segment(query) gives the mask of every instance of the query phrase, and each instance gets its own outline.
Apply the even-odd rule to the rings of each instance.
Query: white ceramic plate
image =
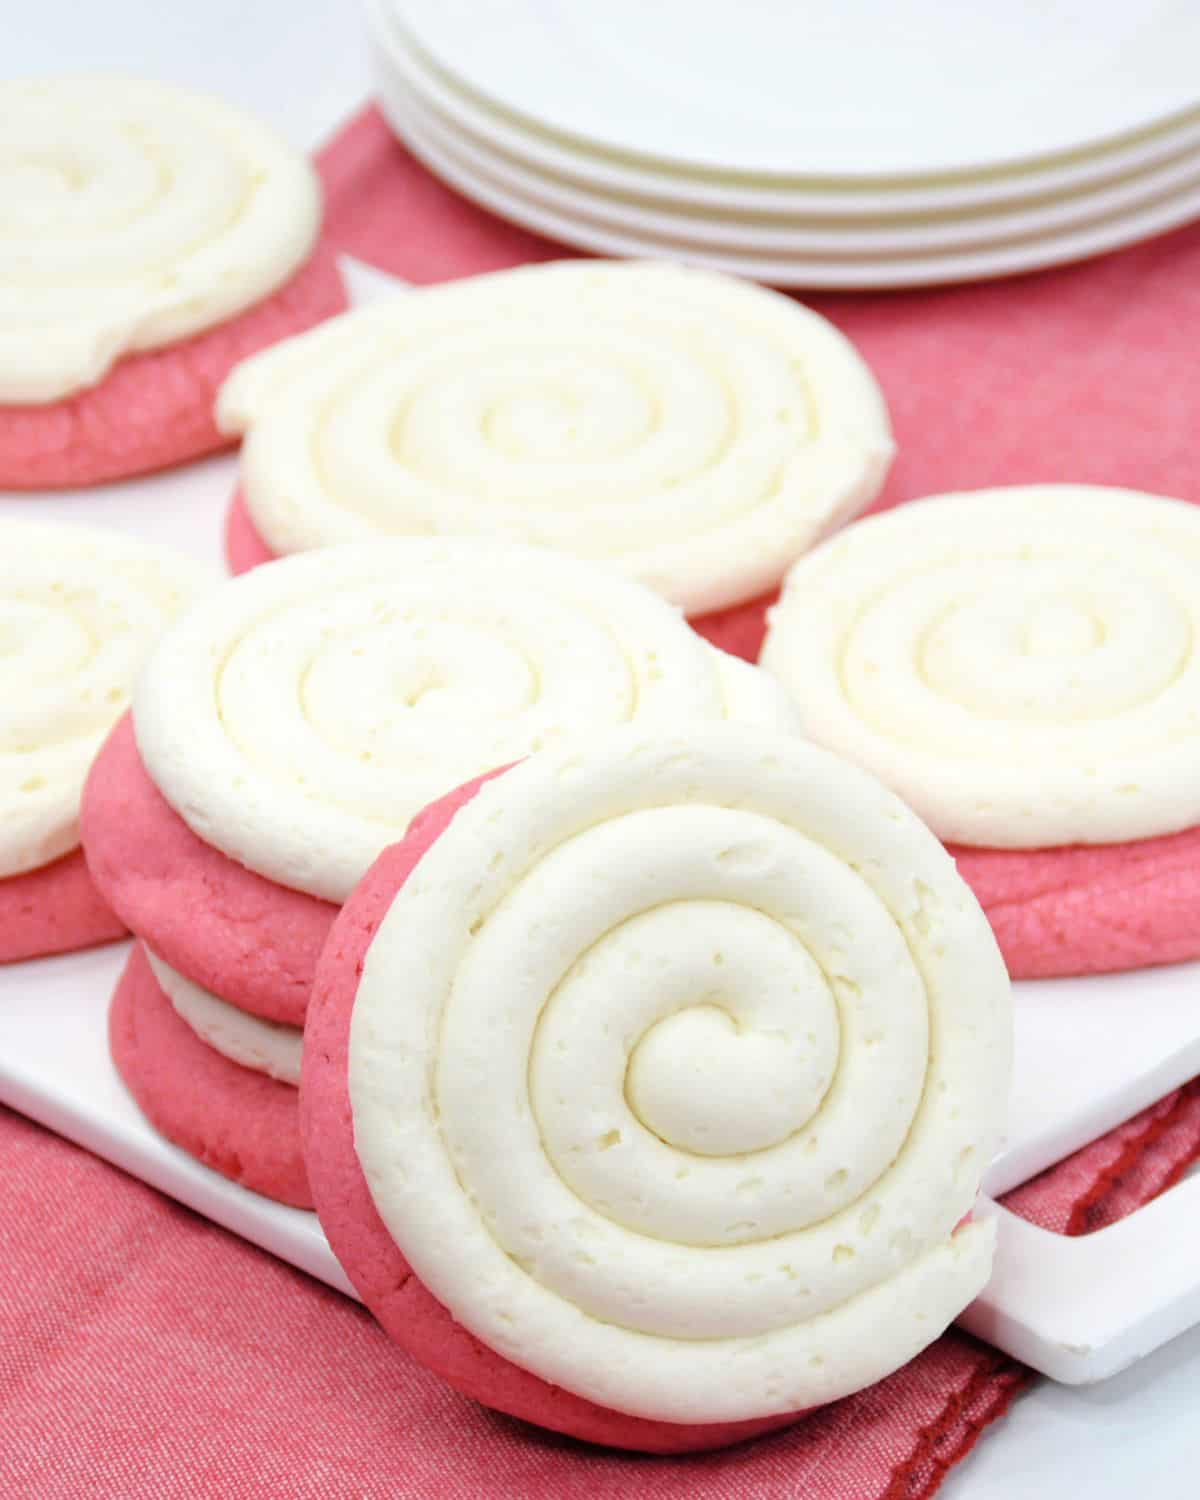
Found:
[[[740,217],[801,215],[807,218],[884,218],[961,213],[976,208],[1008,204],[1041,205],[1091,186],[1121,182],[1200,147],[1200,110],[1105,148],[1015,168],[998,168],[966,177],[867,179],[776,178],[647,165],[547,135],[465,91],[413,49],[395,22],[393,0],[366,0],[368,24],[379,63],[385,66],[391,85],[411,95],[468,142],[485,147],[497,157],[509,159],[518,170],[656,206],[693,208]]]
[[[800,216],[742,218],[730,210],[706,211],[648,204],[597,189],[585,187],[521,164],[460,131],[432,109],[394,73],[385,55],[377,56],[378,91],[391,118],[405,135],[413,135],[498,191],[535,204],[562,218],[722,254],[827,259],[876,259],[985,249],[1067,232],[1123,216],[1200,187],[1200,144],[1161,164],[1115,181],[1047,200],[999,208],[883,221],[812,219]]]
[[[1200,105],[1200,7],[1187,0],[988,0],[949,6],[942,0],[838,0],[838,4],[797,4],[790,0],[606,0],[603,5],[549,0],[388,0],[394,15],[418,47],[464,87],[538,129],[639,158],[735,172],[853,176],[971,171],[1090,149]]]
[[[1123,247],[1183,225],[1200,216],[1200,186],[1196,182],[1125,213],[1077,228],[998,246],[958,252],[864,257],[750,255],[700,247],[672,238],[596,221],[565,212],[491,181],[434,142],[385,95],[379,101],[392,126],[418,158],[455,189],[502,217],[578,249],[609,256],[671,259],[782,287],[815,290],[895,289],[981,280],[1033,271],[1085,259]]]

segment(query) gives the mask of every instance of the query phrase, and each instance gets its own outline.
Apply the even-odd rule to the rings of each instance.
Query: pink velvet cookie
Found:
[[[0,83],[0,147],[10,168],[22,174],[22,215],[6,226],[9,253],[0,277],[5,314],[0,332],[0,487],[28,490],[99,483],[180,463],[228,444],[212,417],[216,392],[237,362],[346,308],[334,249],[320,243],[320,186],[312,166],[251,117],[214,97],[135,79],[65,77]]]
[[[515,540],[613,563],[682,609],[702,635],[724,649],[754,660],[764,630],[763,611],[794,558],[867,507],[881,488],[893,451],[887,415],[878,387],[860,357],[830,324],[786,297],[732,279],[675,266],[588,260],[524,267],[430,287],[354,312],[239,367],[221,392],[216,415],[224,431],[245,436],[242,475],[226,521],[227,550],[235,572],[276,556],[379,536],[482,535]]]
[[[297,1207],[312,1207],[299,1139],[297,1089],[250,1068],[240,1066],[203,1042],[177,1012],[155,978],[140,942],[134,948],[113,995],[110,1013],[110,1049],[119,1073],[148,1120],[164,1135],[210,1167],[255,1192]]]
[[[300,1123],[315,1205],[334,1250],[366,1303],[395,1342],[465,1394],[499,1410],[590,1441],[662,1453],[718,1447],[772,1429],[891,1372],[938,1334],[988,1276],[991,1228],[966,1222],[1002,1111],[1008,1071],[1008,981],[985,920],[936,840],[876,783],[798,740],[713,726],[656,739],[617,730],[574,752],[548,752],[438,801],[375,864],[343,909],[321,959],[306,1025]],[[945,1045],[932,1058],[924,1037],[933,1012]],[[827,989],[833,951],[847,989]]]
[[[1200,612],[1194,574],[1200,551],[1200,511],[1182,501],[1092,486],[1042,485],[933,497],[855,524],[795,564],[772,616],[761,663],[790,690],[811,738],[872,771],[899,792],[945,842],[990,919],[1012,976],[1024,979],[1118,971],[1200,958]]]

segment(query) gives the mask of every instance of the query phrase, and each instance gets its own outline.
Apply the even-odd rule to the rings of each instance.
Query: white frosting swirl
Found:
[[[233,1062],[284,1083],[298,1087],[300,1082],[303,1038],[302,1029],[256,1017],[220,998],[172,968],[143,942],[143,950],[156,980],[178,1015],[203,1042]]]
[[[167,345],[224,320],[275,291],[309,255],[319,228],[321,195],[313,168],[257,121],[217,98],[138,79],[68,78],[0,82],[0,403],[49,403],[97,382],[122,353]]]
[[[884,1376],[932,1340],[984,1285],[992,1256],[991,1227],[958,1224],[971,1209],[1002,1120],[1009,1066],[1009,987],[989,925],[937,840],[874,779],[796,738],[711,724],[654,738],[627,726],[584,749],[539,755],[489,784],[460,811],[395,898],[367,954],[351,1020],[349,1082],[356,1149],[379,1215],[420,1278],[461,1324],[513,1362],[604,1407],[685,1423],[741,1420],[825,1403]]]
[[[156,638],[194,595],[217,581],[217,574],[170,551],[88,528],[0,519],[0,878],[20,874],[50,863],[77,846],[79,801],[90,764],[109,730],[127,707],[136,675]]]
[[[726,718],[793,728],[796,716],[781,688],[756,669],[721,655],[694,634],[671,606],[607,567],[538,550],[482,540],[412,538],[306,554],[270,564],[236,580],[188,616],[160,645],[143,678],[134,708],[138,744],[149,773],[169,801],[200,837],[257,872],[290,887],[342,902],[383,847],[399,838],[417,810],[459,784],[549,745],[626,721],[663,725]]]
[[[1200,824],[1200,513],[1190,504],[1128,491],[1079,486],[1031,486],[936,497],[858,524],[795,566],[773,615],[761,662],[792,692],[811,738],[868,768],[895,789],[946,840],[974,846],[1023,848],[1132,841]]]
[[[863,509],[880,489],[893,450],[886,410],[870,371],[837,329],[790,298],[711,273],[657,264],[576,261],[504,272],[413,292],[335,320],[240,366],[221,391],[217,419],[227,432],[244,432],[242,483],[249,511],[264,540],[278,554],[387,533],[492,534],[612,561],[694,615],[739,602],[773,587],[789,564],[815,540]]]

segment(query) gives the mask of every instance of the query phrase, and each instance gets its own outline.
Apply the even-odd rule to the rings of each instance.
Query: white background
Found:
[[[352,0],[108,0],[97,6],[69,0],[0,0],[0,67],[10,75],[93,69],[118,70],[214,89],[258,113],[302,146],[322,140],[367,95],[369,83],[359,12]],[[1099,1500],[1136,1495],[1142,1500],[1178,1500],[1200,1493],[1200,1330],[1195,1330],[1125,1374],[1097,1387],[1069,1389],[1044,1382],[1019,1400],[1007,1418],[989,1431],[968,1461],[953,1473],[941,1493],[949,1500],[1064,1500],[1073,1494]],[[1153,1267],[1129,1266],[1129,1276],[1153,1275]]]

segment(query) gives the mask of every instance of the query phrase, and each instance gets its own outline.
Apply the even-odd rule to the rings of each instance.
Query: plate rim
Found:
[[[545,237],[586,253],[623,258],[676,260],[791,290],[828,291],[898,290],[999,279],[1083,261],[1127,247],[1185,225],[1200,215],[1200,185],[1188,194],[1170,194],[1157,213],[1150,208],[1109,219],[1102,228],[1044,237],[1008,249],[978,250],[957,255],[769,261],[694,251],[645,236],[587,228],[581,233],[575,222],[483,182],[457,163],[447,164],[444,153],[394,119],[385,99],[380,101],[384,115],[395,134],[436,177],[486,210]]]
[[[813,258],[829,256],[850,261],[980,251],[1080,229],[1154,203],[1167,194],[1200,186],[1200,142],[1161,164],[1070,195],[1040,200],[1035,207],[1014,206],[990,211],[879,220],[802,220],[797,216],[791,223],[726,214],[683,213],[661,205],[649,210],[641,203],[576,185],[520,165],[459,130],[410,91],[406,92],[384,73],[388,61],[383,57],[377,81],[394,125],[401,121],[485,180],[564,217],[571,216],[620,232],[625,229],[719,254]]]

